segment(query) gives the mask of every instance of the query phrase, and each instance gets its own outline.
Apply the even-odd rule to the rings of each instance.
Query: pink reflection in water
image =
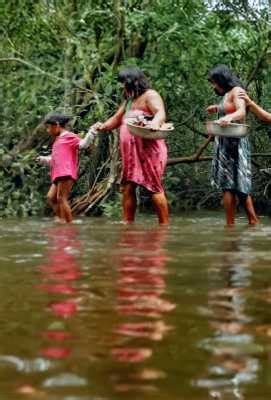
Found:
[[[167,229],[160,227],[151,230],[137,231],[132,227],[125,227],[120,241],[118,246],[119,252],[114,254],[114,258],[118,266],[118,275],[116,292],[117,294],[117,300],[116,309],[119,315],[124,321],[119,323],[114,329],[114,332],[118,334],[117,342],[111,352],[112,357],[119,362],[123,362],[140,363],[150,358],[153,353],[150,342],[162,340],[167,332],[172,328],[163,319],[163,314],[174,309],[175,305],[169,300],[164,298],[166,291],[166,285],[165,276],[167,275],[166,264],[168,260],[163,246],[166,239]],[[136,343],[144,338],[144,344],[142,347],[142,342]],[[126,337],[125,343],[123,346],[123,337]]]
[[[159,321],[153,321],[128,323],[124,323],[118,326],[115,331],[116,332],[122,335],[139,338],[145,337],[155,341],[163,340],[164,335],[173,328],[167,325],[161,320]]]
[[[62,301],[64,302],[54,303],[53,303],[49,305],[49,309],[52,311],[54,315],[59,316],[65,318],[72,316],[77,312],[77,306],[74,302],[70,301]]]
[[[48,331],[42,332],[42,337],[44,337],[46,339],[57,341],[57,342],[62,341],[69,340],[73,338],[73,335],[67,332],[58,330],[54,331],[55,330],[50,330]]]
[[[67,357],[71,354],[71,350],[70,348],[56,347],[51,347],[40,350],[40,353],[43,357],[55,359],[62,359]]]
[[[41,274],[41,278],[42,282],[36,286],[37,289],[51,294],[57,294],[61,296],[60,300],[50,302],[47,307],[54,317],[61,318],[61,320],[74,317],[78,310],[77,298],[73,297],[77,292],[78,288],[74,284],[83,276],[77,261],[77,255],[80,251],[80,243],[78,239],[78,227],[72,226],[59,226],[48,229],[45,233],[49,240],[48,252],[47,257],[48,262],[38,267]],[[72,350],[70,346],[60,346],[61,342],[66,342],[72,339],[72,335],[64,329],[63,322],[59,322],[60,330],[47,328],[41,335],[47,343],[40,353],[44,357],[55,359],[62,359],[67,357],[71,354]],[[58,322],[54,321],[54,327]]]
[[[168,312],[175,308],[175,305],[166,299],[162,298],[166,288],[165,276],[167,273],[165,266],[167,259],[163,245],[166,239],[167,229],[160,227],[155,229],[143,231],[128,230],[124,231],[119,246],[121,251],[118,257],[120,259],[118,269],[119,275],[117,292],[118,298],[117,311],[123,315],[133,315],[144,316],[154,318],[160,318],[164,312]],[[123,248],[128,249],[124,254]]]
[[[48,280],[52,280],[59,281],[57,280],[66,281],[71,281],[79,279],[82,275],[79,269],[78,270],[78,265],[71,259],[71,255],[68,257],[66,256],[61,259],[56,260],[51,262],[53,263],[48,265],[44,265],[40,266],[40,270],[45,274]]]
[[[49,293],[56,293],[67,294],[71,294],[75,293],[77,289],[69,285],[63,284],[39,284],[41,285],[36,285],[35,287]]]
[[[151,357],[152,353],[152,350],[148,348],[132,348],[124,347],[126,348],[121,347],[123,348],[114,348],[111,353],[114,358],[119,361],[124,362],[141,362],[145,360],[150,357]]]
[[[37,389],[31,385],[24,384],[19,386],[18,387],[16,391],[16,392],[23,395],[29,395],[34,399],[44,399],[46,395],[46,394],[44,391]],[[36,395],[35,396],[35,397],[32,396]]]

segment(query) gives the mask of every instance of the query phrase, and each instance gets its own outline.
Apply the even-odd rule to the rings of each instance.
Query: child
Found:
[[[95,128],[91,127],[84,139],[80,139],[77,135],[69,131],[65,128],[71,117],[57,113],[47,116],[44,122],[48,133],[54,137],[51,156],[40,156],[36,159],[40,164],[49,165],[51,170],[51,178],[52,184],[48,192],[47,197],[48,202],[61,221],[72,222],[72,212],[68,200],[73,184],[77,180],[78,166],[78,153],[79,149],[84,149],[88,147],[93,140],[96,134]]]

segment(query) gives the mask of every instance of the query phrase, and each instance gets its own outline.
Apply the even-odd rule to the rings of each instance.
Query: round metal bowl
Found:
[[[207,121],[206,123],[206,127],[208,134],[216,136],[230,137],[233,138],[241,138],[246,136],[248,132],[248,125],[244,124],[232,123],[226,126],[221,126],[215,121]]]
[[[139,126],[137,125],[131,121],[127,121],[127,126],[130,133],[135,136],[138,136],[145,139],[163,139],[167,138],[168,134],[174,130],[174,128],[172,124],[171,123],[167,123],[163,124],[159,130],[155,131],[152,130],[147,127]]]

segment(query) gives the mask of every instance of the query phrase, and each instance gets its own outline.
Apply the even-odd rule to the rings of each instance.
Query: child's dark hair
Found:
[[[52,113],[45,117],[44,122],[44,124],[53,125],[59,125],[63,127],[71,120],[71,118],[70,116],[59,113]]]

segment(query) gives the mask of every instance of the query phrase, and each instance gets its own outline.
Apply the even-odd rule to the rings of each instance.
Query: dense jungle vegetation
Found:
[[[46,214],[45,194],[49,186],[48,170],[35,162],[37,154],[48,154],[50,150],[50,141],[41,123],[44,116],[53,109],[74,115],[71,128],[83,135],[91,124],[99,120],[103,121],[114,112],[121,99],[122,94],[116,77],[120,67],[134,63],[144,70],[152,85],[164,97],[169,121],[174,122],[176,129],[168,140],[170,159],[164,181],[172,211],[220,207],[220,193],[209,185],[210,157],[212,153],[212,144],[204,146],[206,140],[204,122],[207,118],[205,107],[218,101],[206,78],[209,69],[219,63],[227,64],[237,73],[248,87],[249,94],[265,108],[271,110],[271,48],[269,1],[142,0],[12,0],[0,1],[0,22],[1,36],[0,53],[1,91],[0,199],[2,216],[10,216]],[[75,213],[104,212],[111,215],[119,213],[119,196],[116,183],[119,171],[117,131],[107,135],[103,133],[90,149],[80,154],[80,178],[73,190],[73,208]],[[271,128],[249,114],[250,134],[253,157],[253,176],[254,196],[258,210],[269,211],[271,173],[262,171],[271,164]],[[201,155],[202,161],[189,158],[202,144],[205,148]],[[141,192],[142,207],[149,208],[148,196]]]

